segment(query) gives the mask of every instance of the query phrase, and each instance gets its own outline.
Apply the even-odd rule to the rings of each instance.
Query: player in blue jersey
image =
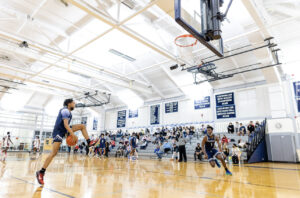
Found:
[[[103,135],[102,133],[98,141],[99,147],[99,156],[100,158],[102,154],[104,157],[105,154],[106,140],[104,137],[104,133]]]
[[[206,160],[207,158],[209,162],[212,167],[214,168],[216,164],[219,168],[221,167],[217,159],[221,161],[222,164],[225,169],[226,173],[226,175],[232,175],[232,174],[228,169],[226,165],[225,161],[223,157],[221,146],[220,141],[219,143],[219,138],[214,135],[213,132],[213,127],[209,126],[207,126],[207,133],[204,137],[202,141],[202,146],[205,157]],[[218,147],[218,151],[216,148],[215,150],[215,142],[217,142]]]
[[[137,140],[136,135],[137,134],[133,133],[129,140],[129,142],[131,149],[130,155],[131,159],[137,159],[137,154],[136,150],[137,146]]]
[[[81,124],[77,124],[70,127],[70,123],[72,119],[72,116],[71,111],[73,111],[75,107],[75,102],[71,99],[66,99],[63,104],[64,108],[60,109],[56,120],[53,132],[53,141],[52,152],[49,154],[44,163],[41,170],[36,172],[36,175],[38,183],[43,185],[44,183],[44,177],[46,169],[49,165],[58,152],[63,139],[67,134],[73,137],[74,141],[76,139],[74,132],[81,130],[82,134],[87,141],[87,145],[90,146],[90,141],[85,125]]]

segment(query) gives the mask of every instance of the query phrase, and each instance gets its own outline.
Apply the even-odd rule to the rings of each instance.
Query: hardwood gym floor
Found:
[[[140,198],[158,198],[221,197],[232,198],[245,197],[249,198],[254,197],[261,198],[283,197],[285,198],[300,197],[300,164],[286,164],[264,163],[229,167],[233,171],[233,176],[225,176],[223,169],[213,169],[206,163],[195,162],[181,163],[176,163],[168,161],[141,160],[130,162],[126,159],[118,159],[114,158],[104,159],[89,158],[79,155],[75,155],[59,154],[47,170],[45,178],[46,185],[43,188],[38,185],[35,178],[35,171],[40,168],[41,164],[46,156],[45,154],[36,159],[30,158],[29,154],[21,153],[9,153],[6,163],[0,162],[0,197],[3,198],[31,197],[36,198],[42,197],[69,198],[75,197],[82,198],[117,198],[121,197]]]

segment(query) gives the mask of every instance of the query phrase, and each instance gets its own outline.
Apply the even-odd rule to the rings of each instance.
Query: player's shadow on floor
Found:
[[[41,186],[37,188],[34,193],[32,197],[33,198],[41,198],[41,195],[43,190],[43,186]]]

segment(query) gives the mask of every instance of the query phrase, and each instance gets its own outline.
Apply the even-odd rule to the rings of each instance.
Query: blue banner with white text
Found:
[[[230,93],[220,94],[215,96],[216,98],[216,113],[217,119],[223,119],[232,118],[236,118],[236,113],[234,97],[234,93],[232,92]]]
[[[160,105],[154,105],[150,107],[150,123],[151,125],[155,125],[160,124]]]
[[[126,110],[121,110],[123,111],[118,111],[117,120],[117,128],[122,128],[126,126]]]
[[[207,96],[205,97],[201,100],[194,100],[194,109],[201,109],[210,108],[210,96]]]
[[[172,102],[168,103],[165,103],[165,113],[169,113],[178,112],[178,102]]]
[[[127,117],[131,118],[135,118],[138,117],[138,110],[137,109],[135,110],[130,110],[129,108],[129,116]]]

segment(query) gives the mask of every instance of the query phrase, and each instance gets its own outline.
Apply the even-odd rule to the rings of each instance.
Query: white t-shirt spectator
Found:
[[[241,153],[239,148],[237,147],[233,148],[232,149],[232,155],[238,155],[236,156],[240,157]]]

